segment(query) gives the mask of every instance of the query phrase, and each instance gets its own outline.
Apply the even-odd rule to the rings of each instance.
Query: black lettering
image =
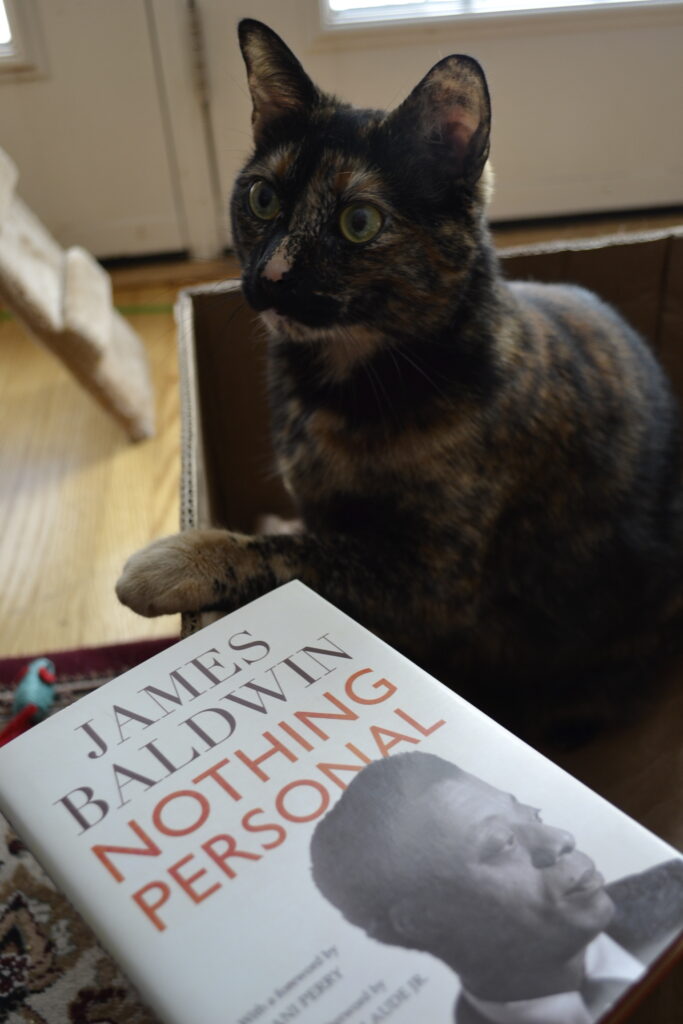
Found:
[[[74,818],[81,827],[81,834],[100,822],[108,813],[109,807],[106,801],[94,798],[94,791],[89,787],[81,787],[71,791],[54,803],[61,803]],[[99,812],[96,818],[92,820],[85,815],[84,810],[89,807],[97,808]],[[77,804],[73,799],[78,794],[82,794],[84,799]]]
[[[218,654],[218,648],[212,648],[192,659],[187,664],[192,664],[205,676],[209,679],[214,686],[220,684],[243,670],[237,662],[233,666],[233,670],[225,676],[221,678],[211,671],[214,668],[224,669],[225,667],[218,659],[214,659],[210,665],[206,666],[201,663],[200,659],[210,654]]]
[[[123,788],[133,782],[137,782],[143,785],[147,789],[152,788],[160,780],[154,780],[132,770],[120,765],[114,764],[112,767],[119,795],[119,809],[130,801],[123,798]],[[123,777],[123,782],[119,777]]]
[[[238,695],[237,691],[233,691],[220,699],[229,700],[260,713],[267,713],[267,708],[264,702],[262,695],[266,695],[275,699],[282,701],[288,700],[276,678],[277,690],[269,689],[256,683],[252,680],[244,684],[238,689],[247,689],[253,692],[258,698],[258,703],[252,702],[245,698]]]
[[[170,673],[170,677],[173,687],[172,693],[152,685],[141,688],[137,693],[149,695],[163,713],[163,718],[172,713],[173,709],[166,709],[160,701],[167,701],[177,706],[182,706],[183,698],[179,692],[179,685],[190,695],[192,701],[206,691],[197,689],[185,679],[179,669]]]
[[[323,634],[318,641],[324,640],[333,645],[334,649],[305,646],[298,653],[305,654],[321,667],[326,669],[325,674],[332,672],[336,666],[331,667],[327,667],[324,662],[318,660],[314,655],[326,656],[336,658],[350,659],[352,656],[346,652],[333,641],[329,639],[329,634]]]
[[[261,660],[270,653],[270,645],[264,641],[258,640],[252,640],[246,643],[239,643],[235,642],[237,637],[247,636],[251,638],[251,634],[245,630],[230,637],[229,641],[229,645],[232,650],[241,651],[260,647],[264,649],[262,654],[254,658],[244,658],[245,663],[249,665],[253,664]]]
[[[143,728],[148,728],[155,724],[157,720],[148,718],[142,715],[125,708],[115,705],[112,710],[119,733],[120,738],[119,745],[126,741],[129,737],[123,736],[123,727],[133,720],[143,725]]]
[[[230,737],[233,733],[236,727],[236,721],[233,715],[224,709],[211,707],[197,712],[189,718],[178,724],[181,725],[186,725],[196,733],[203,741],[209,750]],[[196,720],[200,716],[205,716],[210,714],[217,715],[228,723],[229,731],[218,739],[210,735]]]
[[[194,748],[192,748],[190,755],[182,764],[176,765],[160,750],[156,746],[156,741],[153,740],[139,748],[141,751],[146,749],[152,754],[167,771],[169,776],[194,761],[200,756],[199,752]]]
[[[89,720],[82,725],[77,727],[77,729],[82,729],[97,745],[99,749],[99,753],[95,750],[88,751],[88,757],[94,759],[98,758],[107,752],[108,747],[106,743],[89,723],[93,720]]]

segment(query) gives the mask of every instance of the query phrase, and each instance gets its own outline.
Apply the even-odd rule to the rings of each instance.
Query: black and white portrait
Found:
[[[536,808],[433,754],[413,751],[373,762],[356,775],[335,806],[318,822],[311,841],[312,876],[320,892],[350,922],[381,943],[432,954],[457,973],[460,985],[453,1012],[456,1024],[592,1024],[642,975],[644,969],[675,937],[683,922],[683,860],[673,859],[607,884],[594,861],[577,847],[573,835],[561,827],[561,808]]]

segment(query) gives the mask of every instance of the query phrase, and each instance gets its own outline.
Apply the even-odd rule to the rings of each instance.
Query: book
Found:
[[[617,1019],[661,967],[679,954],[683,929],[683,859],[680,854],[300,583],[291,582],[200,630],[54,715],[0,749],[0,809],[141,992],[143,999],[166,1024],[381,1024],[515,1022],[519,1024],[580,1024]]]

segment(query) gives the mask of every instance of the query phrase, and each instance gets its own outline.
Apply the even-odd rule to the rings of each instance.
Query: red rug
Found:
[[[155,1018],[140,1002],[138,995],[67,900],[56,889],[27,848],[0,815],[0,1021],[21,1024],[156,1024]],[[55,711],[176,642],[177,637],[66,652],[37,652],[35,657],[48,657],[54,662],[57,673]],[[0,726],[11,716],[14,682],[31,657],[0,659]]]

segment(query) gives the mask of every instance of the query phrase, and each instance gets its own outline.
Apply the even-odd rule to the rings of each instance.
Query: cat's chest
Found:
[[[305,410],[298,401],[290,401],[275,419],[274,443],[279,471],[288,489],[303,498],[328,489],[357,489],[373,468],[386,462],[387,456],[393,445],[380,444],[368,436],[351,430],[342,415],[325,409]]]
[[[291,400],[275,417],[274,444],[279,472],[288,490],[301,502],[318,501],[325,496],[345,492],[360,494],[366,491],[403,492],[408,488],[418,492],[422,482],[428,481],[431,488],[438,481],[446,489],[459,474],[475,447],[470,424],[445,416],[427,425],[407,425],[399,429],[395,424],[376,424],[365,429],[358,429],[340,413],[323,408],[309,410],[296,400]]]

